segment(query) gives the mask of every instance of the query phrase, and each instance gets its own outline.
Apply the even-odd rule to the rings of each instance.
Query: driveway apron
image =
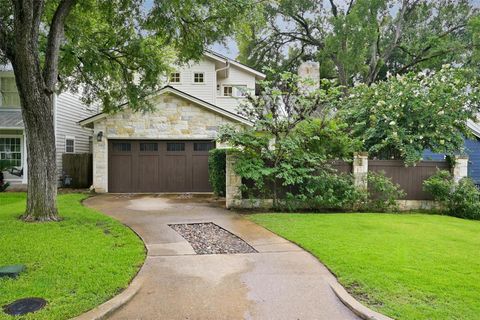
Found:
[[[133,299],[112,315],[108,319],[191,319],[233,320],[238,319],[286,320],[291,319],[326,319],[330,320],[359,319],[341,303],[330,288],[328,281],[333,275],[315,258],[297,246],[248,220],[235,212],[224,209],[224,204],[207,196],[173,195],[146,195],[106,194],[87,199],[85,204],[115,218],[132,228],[143,240],[148,250],[148,254],[142,273],[144,281],[140,290]],[[196,223],[212,222],[244,240],[259,252],[244,254],[220,254],[198,255],[184,238],[171,228],[168,224]]]

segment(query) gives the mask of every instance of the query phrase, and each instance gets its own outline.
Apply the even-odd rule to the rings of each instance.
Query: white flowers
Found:
[[[388,124],[391,126],[397,125],[396,124],[396,122],[394,121],[392,121]]]
[[[442,110],[438,112],[438,115],[443,115],[446,113],[444,112],[446,111]]]

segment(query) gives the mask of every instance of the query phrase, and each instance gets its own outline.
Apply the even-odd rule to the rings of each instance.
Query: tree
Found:
[[[381,81],[370,86],[361,84],[351,89],[348,96],[344,97],[339,103],[339,118],[347,123],[347,133],[352,137],[359,139],[363,146],[363,150],[368,151],[371,156],[383,159],[403,159],[409,164],[413,164],[421,159],[424,150],[429,149],[435,152],[452,155],[463,150],[464,137],[470,135],[470,131],[467,126],[467,120],[476,119],[480,101],[480,91],[478,87],[478,73],[445,65],[439,72],[431,71],[425,71],[418,73],[410,72],[404,75],[391,76],[385,81]]]
[[[257,191],[273,197],[276,206],[282,189],[301,184],[312,177],[312,173],[321,168],[327,159],[329,151],[333,151],[338,149],[319,146],[321,137],[334,136],[333,131],[340,132],[335,125],[330,125],[329,121],[331,104],[339,97],[341,93],[337,86],[327,80],[323,80],[321,89],[309,89],[312,84],[310,80],[304,80],[293,74],[286,72],[271,80],[262,82],[263,92],[258,96],[247,95],[247,101],[239,108],[238,112],[252,122],[252,128],[241,130],[228,126],[223,128],[220,134],[219,139],[241,149],[236,165],[236,172],[244,178],[254,181]],[[315,114],[318,119],[311,121],[310,118]],[[343,143],[345,139],[337,139]],[[347,148],[339,148],[343,151]]]
[[[281,0],[258,6],[264,16],[249,28],[244,26],[237,35],[240,52],[239,58],[245,63],[257,68],[263,65],[268,65],[277,71],[285,70],[294,71],[302,60],[314,60],[320,62],[322,78],[336,78],[346,88],[357,82],[370,84],[378,80],[385,80],[387,72],[401,74],[411,71],[418,71],[425,68],[438,69],[445,63],[465,65],[469,62],[475,43],[469,30],[469,21],[478,13],[469,0],[350,0],[346,1],[332,0]]]
[[[138,0],[28,0],[20,1],[0,0],[0,62],[10,62],[13,68],[20,97],[26,136],[29,176],[27,206],[24,219],[28,221],[41,221],[58,220],[56,204],[56,187],[55,140],[53,122],[53,96],[64,88],[82,91],[86,102],[100,101],[105,111],[114,111],[122,101],[135,110],[149,108],[148,101],[144,97],[159,87],[159,76],[168,70],[173,61],[181,62],[198,58],[205,46],[225,36],[238,16],[247,8],[247,0],[231,2],[224,0],[191,0],[153,1],[152,8],[146,11],[144,1]]]

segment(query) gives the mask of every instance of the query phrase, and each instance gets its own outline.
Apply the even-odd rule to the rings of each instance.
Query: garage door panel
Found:
[[[208,165],[208,155],[193,155],[192,160],[192,175],[193,191],[200,192],[207,192],[211,190],[209,182]]]
[[[133,184],[132,165],[132,155],[112,155],[109,167],[109,183],[111,192],[130,192]]]
[[[166,155],[164,159],[164,168],[162,177],[165,183],[165,192],[185,192],[188,190],[187,183],[187,159],[186,155]]]
[[[138,160],[138,183],[138,192],[159,192],[159,183],[160,155],[139,155]]]

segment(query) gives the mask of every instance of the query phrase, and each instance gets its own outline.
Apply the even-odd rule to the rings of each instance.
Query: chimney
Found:
[[[308,91],[312,91],[316,89],[318,89],[319,85],[320,76],[319,69],[319,63],[312,61],[306,61],[301,63],[298,69],[298,76],[302,79],[307,79],[313,83],[309,84],[303,84],[304,89]]]

